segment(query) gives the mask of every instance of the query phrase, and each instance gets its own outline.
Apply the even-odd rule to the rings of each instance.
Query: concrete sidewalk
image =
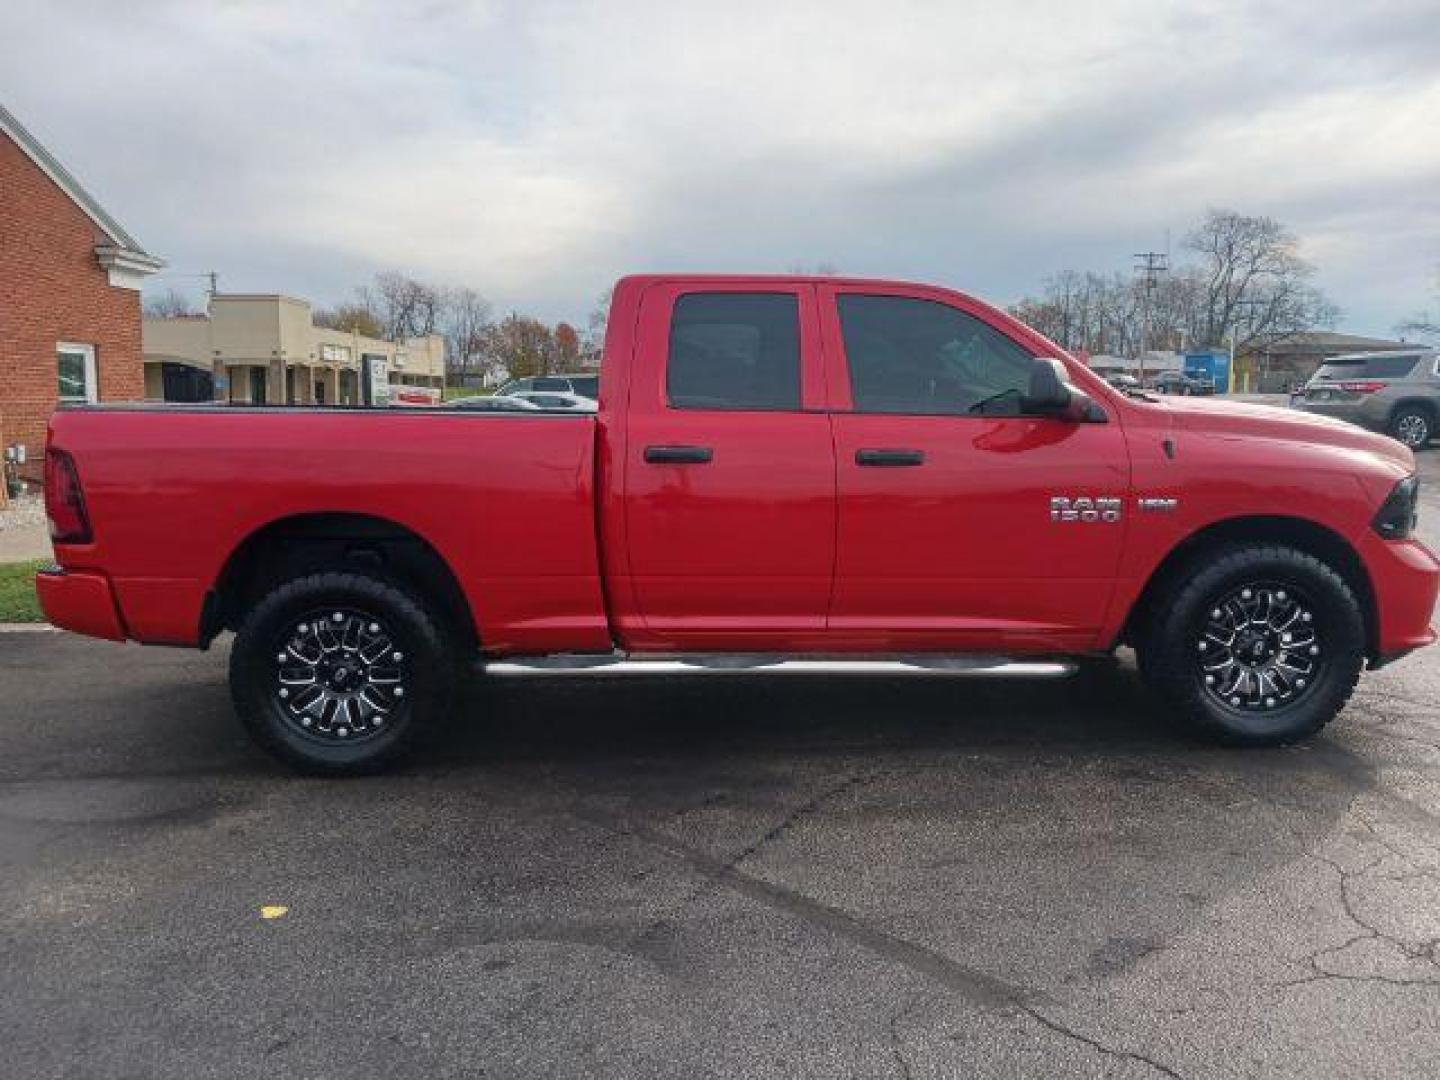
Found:
[[[49,538],[43,503],[36,499],[27,499],[14,502],[4,510],[0,510],[0,563],[25,561],[52,557],[53,553]]]

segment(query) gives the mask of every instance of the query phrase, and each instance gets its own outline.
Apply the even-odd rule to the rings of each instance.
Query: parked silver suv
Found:
[[[1292,402],[1298,409],[1339,418],[1388,434],[1415,450],[1423,448],[1440,432],[1440,355],[1433,349],[1418,348],[1413,350],[1358,354],[1335,357],[1324,363]]]

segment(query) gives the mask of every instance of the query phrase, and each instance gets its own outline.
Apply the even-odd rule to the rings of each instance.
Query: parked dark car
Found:
[[[1149,383],[1153,389],[1162,394],[1175,394],[1185,396],[1213,395],[1216,391],[1215,382],[1210,378],[1182,372],[1161,372]]]

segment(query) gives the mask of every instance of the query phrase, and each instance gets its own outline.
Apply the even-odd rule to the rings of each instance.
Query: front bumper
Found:
[[[40,605],[48,621],[55,626],[78,633],[115,641],[125,641],[127,636],[110,581],[101,574],[69,571],[55,567],[41,570],[36,577],[36,590]]]
[[[1431,624],[1440,588],[1440,560],[1422,543],[1416,540],[1388,541],[1369,533],[1360,546],[1360,553],[1369,572],[1376,602],[1375,667],[1437,641],[1437,631]]]

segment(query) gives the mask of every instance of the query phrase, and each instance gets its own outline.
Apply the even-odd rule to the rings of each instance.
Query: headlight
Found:
[[[1379,535],[1388,540],[1398,540],[1408,538],[1416,526],[1418,518],[1419,475],[1413,475],[1397,483],[1372,521],[1372,526]]]

